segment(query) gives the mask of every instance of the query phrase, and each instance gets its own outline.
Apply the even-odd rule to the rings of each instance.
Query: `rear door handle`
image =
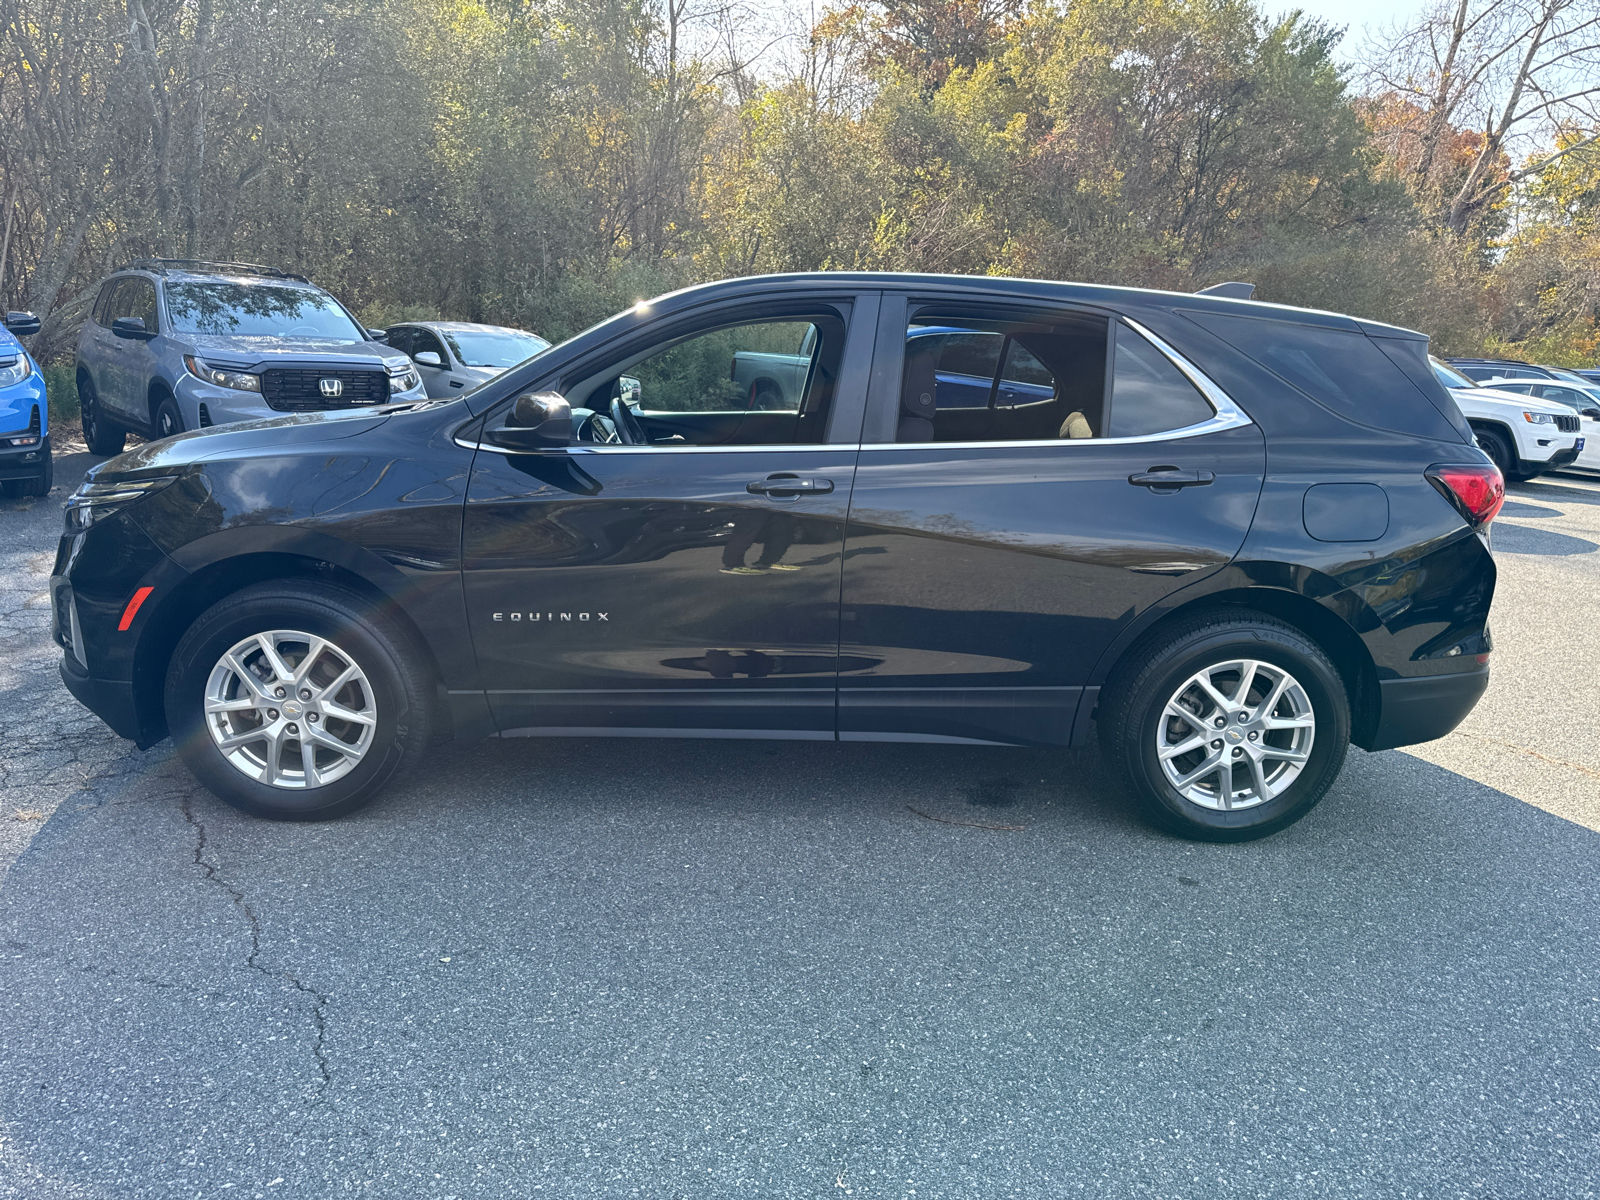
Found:
[[[796,496],[802,494],[820,494],[831,493],[834,488],[833,481],[825,478],[803,477],[792,474],[774,474],[763,480],[753,481],[746,484],[747,493],[759,495],[780,496]]]
[[[1186,471],[1170,466],[1152,467],[1148,472],[1128,476],[1130,484],[1149,488],[1152,492],[1163,494],[1175,492],[1184,487],[1205,486],[1214,482],[1214,473],[1204,470]]]

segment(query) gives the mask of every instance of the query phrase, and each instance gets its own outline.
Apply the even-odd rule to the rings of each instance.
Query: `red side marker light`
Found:
[[[1474,526],[1486,525],[1499,511],[1505,499],[1504,481],[1499,470],[1491,464],[1445,464],[1430,466],[1424,474],[1437,490]]]
[[[154,589],[151,585],[137,589],[130,599],[119,622],[118,631],[127,631],[143,603]]]

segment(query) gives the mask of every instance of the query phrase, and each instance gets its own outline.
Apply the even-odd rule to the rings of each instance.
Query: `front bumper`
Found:
[[[119,736],[137,742],[142,738],[131,681],[96,679],[79,670],[69,654],[64,656],[60,666],[61,679],[69,691],[78,701],[100,718]]]
[[[1479,670],[1413,678],[1380,680],[1381,702],[1380,718],[1372,737],[1362,748],[1373,752],[1435,740],[1454,730],[1478,702],[1489,684],[1489,668],[1485,666]]]
[[[177,383],[176,395],[186,431],[237,422],[262,420],[297,415],[293,412],[274,409],[257,393],[221,388],[186,373]],[[420,383],[410,391],[393,393],[387,404],[426,399],[425,388]]]
[[[0,481],[37,478],[44,470],[51,454],[49,436],[45,435],[37,445],[24,448],[7,448],[0,452]]]
[[[1568,465],[1576,461],[1579,455],[1579,449],[1575,445],[1565,450],[1559,451],[1548,459],[1546,464],[1547,468],[1557,468]]]

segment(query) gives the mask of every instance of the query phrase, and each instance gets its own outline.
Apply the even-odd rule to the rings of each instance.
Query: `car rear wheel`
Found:
[[[92,454],[99,456],[111,456],[121,453],[125,447],[127,432],[104,416],[93,383],[84,375],[78,382],[82,429],[87,447]]]
[[[184,432],[184,423],[175,398],[165,394],[156,404],[153,415],[154,430],[157,438],[162,439]]]
[[[1206,841],[1243,841],[1269,835],[1299,820],[1319,802],[1342,769],[1350,734],[1349,704],[1341,678],[1323,651],[1297,629],[1264,615],[1221,611],[1199,615],[1162,632],[1136,650],[1105,691],[1098,720],[1101,749],[1152,822],[1180,836]]]
[[[282,820],[318,820],[344,816],[370,801],[396,772],[414,767],[428,741],[433,691],[409,637],[393,622],[372,612],[372,604],[345,588],[288,581],[259,584],[221,600],[201,616],[178,643],[166,680],[168,726],[189,769],[220,799],[254,816]]]

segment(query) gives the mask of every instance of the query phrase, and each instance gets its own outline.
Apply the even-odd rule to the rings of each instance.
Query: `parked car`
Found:
[[[1509,379],[1551,379],[1556,378],[1551,370],[1543,367],[1515,360],[1476,358],[1451,358],[1442,360],[1475,383],[1488,383],[1492,380]]]
[[[1157,823],[1182,835],[1219,841],[1261,837],[1302,817],[1333,784],[1351,742],[1373,751],[1443,736],[1471,709],[1487,685],[1495,570],[1486,530],[1504,498],[1502,479],[1429,364],[1423,335],[1350,317],[1206,296],[996,278],[824,273],[719,281],[640,304],[468,392],[438,400],[282,418],[144,445],[93,470],[70,502],[51,587],[65,685],[119,733],[146,747],[170,735],[198,779],[241,810],[276,819],[321,819],[352,811],[417,763],[436,736],[678,736],[1042,746],[1080,746],[1097,733],[1106,760]],[[906,334],[931,327],[998,338],[991,395],[1021,362],[1048,371],[1048,399],[985,409],[936,406],[939,354]],[[735,354],[808,343],[813,359],[793,408],[753,411],[728,375]]]
[[[1589,470],[1600,470],[1600,384],[1559,382],[1551,383],[1537,383],[1525,381],[1506,381],[1494,385],[1498,391],[1537,398],[1548,403],[1563,405],[1576,413],[1580,423],[1579,453],[1570,465]]]
[[[424,398],[421,380],[410,361],[378,342],[384,331],[364,329],[338,300],[302,277],[263,267],[191,260],[142,259],[114,272],[103,284],[78,339],[76,374],[86,440],[94,454],[118,454],[129,431],[151,439],[289,412],[313,412]]]
[[[1480,385],[1444,361],[1431,360],[1435,374],[1452,396],[1473,429],[1478,443],[1507,478],[1525,482],[1544,472],[1572,464],[1582,450],[1581,419],[1566,406],[1505,389],[1512,381]]]
[[[428,397],[435,399],[473,388],[550,347],[550,341],[525,331],[499,326],[461,322],[426,321],[396,323],[387,329],[387,344],[407,355],[416,366]]]
[[[45,383],[37,367],[17,338],[37,333],[41,322],[31,312],[7,312],[0,338],[0,482],[6,495],[47,495],[53,484],[53,462],[49,428],[49,411]]]

